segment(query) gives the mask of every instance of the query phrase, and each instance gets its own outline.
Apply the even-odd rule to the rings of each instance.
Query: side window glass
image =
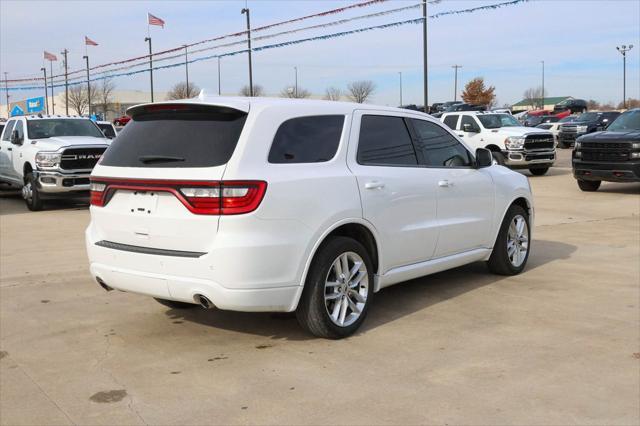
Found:
[[[6,141],[10,141],[12,131],[16,122],[15,120],[11,121],[10,121],[6,124],[2,138],[2,140]]]
[[[465,131],[465,124],[468,125],[469,129],[472,131],[476,132],[480,132],[480,128],[473,117],[467,115],[463,115],[462,118],[461,122],[460,127],[461,130]]]
[[[424,159],[425,165],[432,167],[467,167],[471,166],[471,156],[465,147],[454,137],[438,124],[423,120],[411,119],[412,123],[418,139],[417,147],[421,152]]]
[[[401,117],[370,115],[363,115],[361,122],[357,156],[357,160],[359,164],[368,165],[377,165],[381,166],[388,165],[392,166],[397,165],[416,165],[418,164],[416,155],[410,135],[403,118]]]
[[[309,163],[330,161],[335,155],[340,141],[345,117],[341,115],[327,115],[325,116],[315,116],[301,117],[290,119],[281,124],[276,133],[268,157],[269,163]]]
[[[18,121],[20,120],[16,121],[15,129],[18,133],[18,137],[22,140],[24,140],[24,132],[23,125],[22,121]]]
[[[450,129],[455,130],[456,130],[456,126],[458,119],[459,116],[457,115],[447,115],[444,120],[444,124],[448,126]]]

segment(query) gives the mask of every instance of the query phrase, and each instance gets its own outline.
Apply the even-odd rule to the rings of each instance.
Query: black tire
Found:
[[[559,140],[558,143],[558,147],[562,149],[565,149],[571,147],[568,145],[563,141]]]
[[[544,175],[548,172],[549,168],[550,167],[546,167],[542,168],[530,168],[529,170],[532,175],[536,176],[540,176]]]
[[[318,337],[334,339],[344,338],[352,334],[360,327],[366,316],[373,298],[374,271],[372,262],[369,254],[362,244],[353,239],[345,237],[333,237],[324,242],[316,254],[313,260],[305,282],[305,287],[296,311],[296,316],[301,326],[310,333]],[[367,274],[367,295],[359,317],[351,325],[341,326],[334,323],[329,315],[328,308],[325,304],[325,283],[330,274],[333,263],[341,255],[350,252],[357,254],[363,261]]]
[[[493,151],[492,150],[492,155],[494,159],[498,165],[504,165],[505,163],[505,156],[501,152]]]
[[[594,192],[598,190],[601,184],[601,181],[595,180],[586,180],[578,179],[577,182],[579,187],[582,191],[589,192]]]
[[[157,302],[163,305],[172,309],[189,309],[198,307],[200,305],[194,304],[169,300],[158,298],[154,298]]]
[[[33,173],[27,173],[25,180],[25,184],[23,188],[23,198],[25,201],[27,208],[32,211],[38,211],[42,210],[44,204],[38,191],[36,183],[36,179]]]
[[[508,210],[504,218],[494,245],[492,253],[487,263],[489,268],[493,273],[501,275],[516,275],[523,271],[526,265],[531,249],[531,230],[529,224],[529,218],[527,212],[521,207],[514,204]],[[508,251],[508,234],[511,223],[518,214],[523,217],[527,226],[527,239],[528,245],[525,257],[521,264],[517,266],[513,264],[509,258]]]

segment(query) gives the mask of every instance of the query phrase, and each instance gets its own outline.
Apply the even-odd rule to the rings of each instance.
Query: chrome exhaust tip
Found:
[[[113,288],[109,287],[100,277],[96,277],[96,280],[97,282],[104,290],[108,292],[113,290]]]
[[[212,309],[216,306],[205,296],[199,294],[194,297],[196,301],[202,308],[207,309]]]

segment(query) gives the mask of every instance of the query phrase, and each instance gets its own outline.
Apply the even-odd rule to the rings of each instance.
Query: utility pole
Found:
[[[91,97],[90,78],[89,59],[88,55],[83,56],[83,57],[86,61],[87,86],[88,111],[88,115],[91,116]],[[80,111],[77,112],[80,113]]]
[[[249,92],[251,97],[255,96],[254,95],[253,85],[252,68],[252,59],[251,38],[250,15],[250,10],[247,8],[243,8],[240,14],[246,14],[247,34],[248,51],[249,67]]]
[[[52,62],[54,61],[50,61],[50,79],[51,87],[52,107],[52,114],[55,114],[55,102],[53,84],[53,79]],[[46,83],[45,85],[45,91],[46,89]]]
[[[541,95],[542,101],[542,110],[544,110],[545,104],[545,86],[544,81],[545,69],[545,65],[544,61],[545,60],[541,61],[542,67],[542,91]]]
[[[626,108],[627,101],[626,96],[626,52],[630,51],[633,47],[633,45],[625,46],[627,45],[622,45],[615,48],[622,54],[623,58],[623,108],[627,109]]]
[[[455,77],[454,78],[454,103],[457,99],[457,85],[458,73],[458,69],[463,67],[460,65],[454,65],[451,67],[455,69],[454,73]]]
[[[295,98],[298,98],[298,72],[297,66],[294,66],[295,74],[295,84],[294,88]]]
[[[152,41],[150,35],[149,37],[145,37],[145,42],[148,42],[149,50],[149,65],[150,77],[151,97],[151,102],[154,102],[154,95],[153,76],[153,72],[152,51]]]
[[[217,59],[218,65],[218,94],[220,97],[221,93],[221,72],[220,61],[220,57],[219,55]]]
[[[403,103],[403,99],[402,80],[402,72],[398,72],[399,76],[399,92],[400,102],[399,106],[402,107]]]
[[[5,84],[6,100],[7,114],[7,118],[11,117],[10,116],[9,98],[8,83],[8,72],[5,71],[4,73],[5,77]]]
[[[68,96],[68,62],[67,60],[68,50],[65,48],[63,52],[61,52],[64,56],[65,79],[65,114],[69,116],[69,110],[68,103],[69,105]]]
[[[44,74],[44,83],[45,95],[45,99],[46,111],[47,115],[49,114],[48,95],[47,80],[46,67],[42,67],[41,70]]]
[[[424,112],[428,113],[429,109],[428,104],[428,59],[427,52],[428,54],[427,33],[427,0],[422,0],[423,20],[423,62],[424,96]]]
[[[190,97],[189,82],[188,63],[188,46],[186,45],[184,45],[185,51],[185,62],[186,82],[186,91],[187,97]]]

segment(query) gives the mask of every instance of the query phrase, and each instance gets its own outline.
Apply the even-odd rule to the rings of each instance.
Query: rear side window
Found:
[[[246,113],[230,108],[205,106],[201,105],[160,104],[140,107],[131,110],[132,118],[104,154],[101,164],[107,166],[132,167],[168,167],[172,168],[205,167],[212,167],[226,164],[233,154],[246,119]]]
[[[368,115],[363,115],[361,122],[360,133],[358,147],[357,158],[358,164],[369,165],[389,166],[400,165],[417,165],[417,157],[407,128],[403,118],[399,117]]]
[[[2,140],[6,141],[10,141],[13,128],[15,124],[15,120],[11,121],[9,121],[6,125],[4,132],[2,136]]]
[[[449,115],[444,118],[444,124],[448,126],[450,129],[455,130],[456,128],[457,123],[459,115]]]
[[[344,123],[344,116],[338,115],[324,115],[293,118],[282,123],[278,129],[274,138],[268,158],[269,163],[312,163],[329,161],[336,155]]]

